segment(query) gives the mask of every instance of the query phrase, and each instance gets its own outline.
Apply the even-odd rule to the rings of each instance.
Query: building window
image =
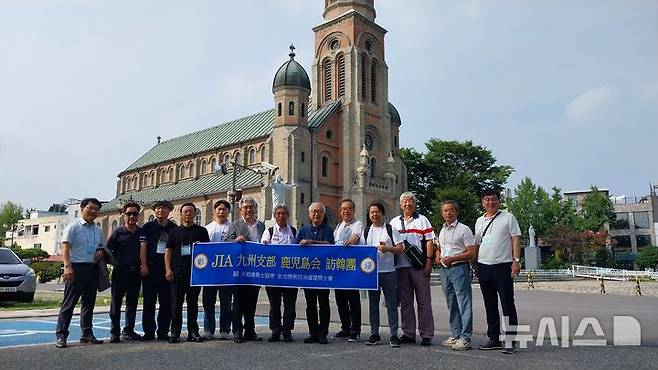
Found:
[[[34,249],[41,249],[42,247],[42,243],[35,243],[33,246]]]
[[[304,162],[305,160],[305,152],[301,152],[301,162]]]
[[[77,218],[79,215],[79,211],[76,210],[74,214],[75,215],[73,216]]]
[[[51,226],[47,225],[45,226],[44,227],[44,232],[48,232],[50,231],[50,227]]]
[[[321,160],[321,173],[322,177],[327,177],[328,175],[328,170],[329,158],[325,156],[323,156]]]
[[[201,174],[203,174],[207,173],[207,163],[204,159],[201,163]]]
[[[252,164],[256,162],[256,150],[253,148],[252,147],[249,151],[249,163]]]
[[[189,170],[188,171],[188,176],[191,177],[193,176],[194,171],[194,167],[195,167],[193,163],[189,163],[188,166]]]
[[[216,159],[213,157],[210,162],[210,172],[214,171],[216,166]]]
[[[180,164],[178,168],[178,178],[184,178],[185,176],[185,170],[184,172],[185,166],[182,164]]]
[[[330,101],[331,99],[331,84],[332,80],[331,71],[331,63],[329,59],[326,59],[323,64],[324,78],[324,101]]]
[[[201,225],[201,210],[197,208],[196,211],[194,222],[198,225]]]
[[[236,152],[234,158],[235,163],[238,164],[242,164],[242,159],[241,154],[240,152]]]
[[[329,140],[331,140],[333,136],[333,132],[331,130],[327,130],[326,133],[326,138]]]
[[[265,162],[266,158],[265,153],[265,147],[266,146],[262,145],[259,150],[260,154],[260,160],[261,162]]]
[[[33,225],[32,228],[32,235],[37,236],[35,235],[39,235],[39,225]]]
[[[278,105],[278,116],[281,116],[282,114],[282,103],[279,102]]]
[[[288,115],[293,116],[295,114],[294,111],[294,102],[289,102],[288,109]]]
[[[361,54],[360,57],[360,80],[361,96],[364,100],[366,97],[366,72],[367,68],[366,63],[366,58],[365,54]]]
[[[376,176],[376,160],[375,158],[371,158],[370,161],[370,177],[373,178]]]
[[[148,219],[149,223],[150,221],[154,221],[155,220],[155,216],[154,215],[150,215]]]
[[[345,95],[345,59],[343,54],[341,54],[336,58],[337,68],[338,88],[338,92],[337,97],[341,97]]]
[[[230,161],[230,157],[227,153],[224,157],[224,159],[223,163],[227,165],[228,165]]]
[[[649,212],[635,212],[634,215],[635,229],[648,229],[650,228],[649,217]]]
[[[397,149],[398,145],[398,136],[396,136],[398,135],[394,136],[394,145]]]
[[[377,64],[375,60],[373,60],[371,65],[370,74],[370,91],[371,95],[370,98],[372,103],[376,103],[377,99],[376,98],[376,82]]]
[[[169,169],[168,180],[169,182],[173,182],[173,168],[171,168]]]
[[[301,117],[305,117],[305,104],[303,103],[301,103],[301,108],[300,113]]]
[[[644,247],[650,245],[651,245],[651,236],[649,235],[636,235],[636,240],[638,251],[640,251],[642,247]]]
[[[630,251],[631,249],[631,241],[630,236],[626,235],[621,235],[617,236],[614,236],[615,240],[616,240],[615,251],[623,252],[624,251]]]
[[[300,195],[300,203],[303,204],[304,204],[305,200],[305,195],[306,194],[302,193]]]
[[[621,212],[615,214],[616,218],[614,222],[611,223],[610,227],[617,230],[624,229],[629,229],[629,216],[627,212]]]

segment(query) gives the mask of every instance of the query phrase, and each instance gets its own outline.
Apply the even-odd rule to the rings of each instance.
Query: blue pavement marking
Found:
[[[0,319],[0,348],[40,344],[55,343],[55,333],[57,321],[57,316],[51,316],[49,317],[14,319]],[[94,315],[93,324],[93,330],[96,337],[104,339],[109,339],[111,324],[107,313]],[[74,315],[69,326],[68,342],[77,342],[81,336],[80,323],[80,315]],[[268,328],[269,322],[267,317],[256,316],[256,326]],[[137,311],[135,331],[142,334],[141,311]],[[199,326],[203,331],[203,324],[204,316],[203,312],[199,312],[198,321]],[[186,315],[184,311],[183,316],[183,331],[187,331],[186,322]],[[219,313],[216,316],[217,324],[219,321]],[[122,328],[124,322],[122,313],[122,318],[121,322]]]

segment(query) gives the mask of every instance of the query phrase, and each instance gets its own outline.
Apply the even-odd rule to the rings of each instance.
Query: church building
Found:
[[[143,223],[154,217],[148,205],[155,200],[169,200],[177,206],[170,216],[178,221],[180,204],[192,201],[198,208],[197,223],[204,225],[212,220],[212,205],[217,199],[234,199],[233,189],[237,189],[237,196],[253,196],[258,203],[258,219],[269,220],[272,214],[272,176],[281,176],[286,184],[285,203],[291,210],[290,224],[297,225],[308,222],[308,207],[314,200],[326,204],[328,222],[332,225],[339,221],[338,204],[342,198],[351,198],[356,203],[356,216],[366,222],[368,203],[378,201],[384,204],[389,218],[399,213],[398,196],[407,189],[406,169],[399,156],[400,115],[388,99],[388,68],[385,58],[385,30],[375,22],[374,0],[326,0],[322,23],[313,28],[315,39],[313,64],[309,74],[295,59],[294,46],[290,47],[289,59],[275,72],[272,86],[273,108],[212,127],[158,143],[119,174],[115,198],[104,205],[97,220],[107,235],[122,222],[118,211],[123,203],[133,200],[146,206],[140,216]],[[225,164],[227,172],[213,171],[220,164]],[[233,162],[241,165],[233,176]],[[263,86],[264,94],[269,87]]]

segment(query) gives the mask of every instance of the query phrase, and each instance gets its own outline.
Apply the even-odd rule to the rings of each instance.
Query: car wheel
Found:
[[[24,293],[22,299],[22,301],[27,302],[33,302],[34,300],[35,291],[30,293]]]

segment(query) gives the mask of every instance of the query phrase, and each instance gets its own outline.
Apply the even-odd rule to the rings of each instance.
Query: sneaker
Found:
[[[516,342],[512,342],[511,344],[505,344],[504,348],[501,351],[501,353],[506,354],[514,354],[516,351]]]
[[[220,332],[219,338],[217,338],[221,341],[225,341],[230,339],[230,334],[227,332]]]
[[[80,337],[80,343],[87,344],[102,344],[104,340],[100,340],[96,338],[93,334],[89,334],[91,335],[87,335]]]
[[[426,347],[431,345],[432,343],[432,338],[422,338],[420,345]]]
[[[266,340],[269,342],[279,342],[281,339],[281,334],[279,333],[272,333],[272,335]]]
[[[479,347],[480,350],[498,350],[503,349],[503,347],[502,342],[490,339],[489,339],[487,343]]]
[[[373,346],[378,344],[381,342],[381,338],[380,336],[376,334],[372,334],[365,343],[367,345]]]
[[[456,340],[454,344],[450,347],[454,350],[462,351],[466,350],[470,350],[472,347],[471,342],[462,338],[461,338],[457,340]]]
[[[348,342],[356,342],[360,340],[360,334],[355,333],[351,333],[348,338]]]
[[[396,336],[391,336],[389,344],[389,346],[393,348],[397,348],[400,347],[400,339]]]
[[[67,340],[62,338],[58,338],[60,339],[57,339],[56,344],[55,343],[56,348],[67,348]]]
[[[336,333],[333,337],[335,339],[344,338],[349,338],[350,336],[350,332],[344,330],[340,330],[340,331]]]
[[[404,335],[403,334],[400,338],[400,343],[405,344],[417,343],[415,338]]]
[[[458,339],[453,337],[449,337],[441,343],[442,346],[451,347],[458,341]]]

